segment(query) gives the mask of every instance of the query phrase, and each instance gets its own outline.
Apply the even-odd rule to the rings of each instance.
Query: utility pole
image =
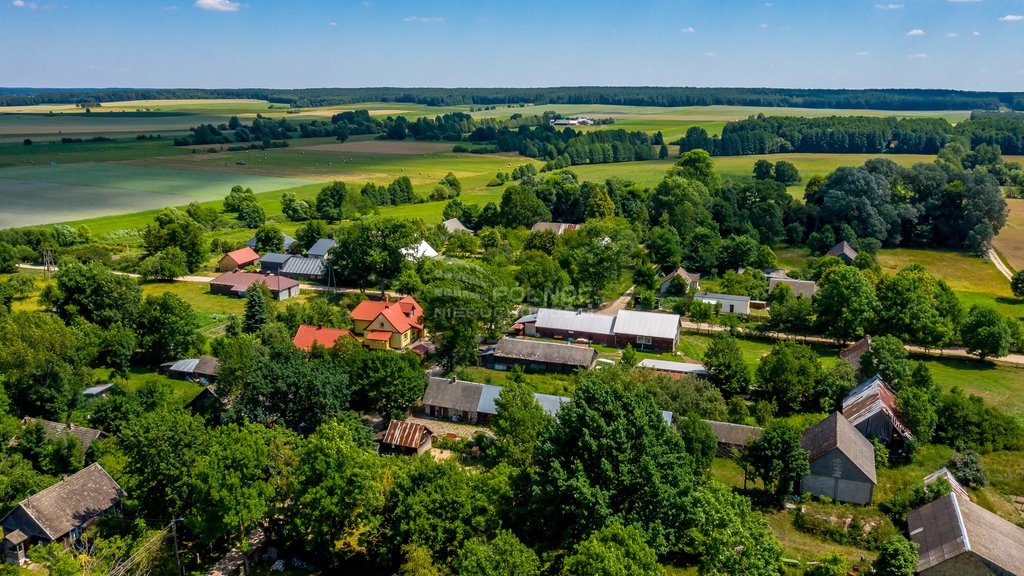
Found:
[[[180,576],[184,576],[184,573],[181,566],[176,531],[176,523],[178,519],[172,519],[171,524],[176,563],[178,568],[178,572]]]
[[[44,280],[49,280],[53,265],[52,255],[52,251],[48,248],[43,251],[43,254]]]

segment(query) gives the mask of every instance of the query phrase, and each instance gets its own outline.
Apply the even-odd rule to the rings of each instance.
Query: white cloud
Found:
[[[233,2],[229,0],[196,0],[195,7],[204,10],[226,12],[236,12],[240,10],[241,6],[240,2]]]
[[[403,18],[403,22],[435,23],[440,23],[445,22],[445,19],[441,17],[426,17],[408,16]]]
[[[978,37],[976,36],[981,36],[981,33],[977,31],[973,31],[972,34],[972,36]]]
[[[695,29],[692,27],[685,27],[680,30],[680,32],[685,33],[691,33],[695,32]]]
[[[764,23],[760,23],[758,27],[762,29],[766,29],[770,26],[768,24]]]
[[[908,36],[924,36],[925,32],[921,29],[912,29],[905,34]]]
[[[917,53],[913,54],[908,54],[906,57],[909,59],[923,59],[927,58],[927,54],[925,53]]]
[[[1006,15],[999,18],[1000,21],[1011,22],[1024,21],[1024,15],[1020,15],[1010,14],[1011,15]]]
[[[954,32],[951,32],[946,34],[946,37],[950,38],[954,38],[959,37],[959,34]]]
[[[766,7],[771,7],[773,4],[770,2],[765,2],[764,5]]]
[[[17,7],[24,7],[26,3],[22,0],[13,0],[12,2],[12,6]]]
[[[333,21],[332,21],[328,23],[328,26],[332,27],[336,27],[337,25],[337,23]]]
[[[717,55],[716,54],[715,52],[707,52],[706,51],[705,56],[709,57],[713,57]]]
[[[865,51],[860,51],[855,53],[856,56],[867,56],[869,52]]]
[[[886,10],[896,10],[904,8],[906,4],[891,3],[886,4],[876,4],[875,7],[879,9]]]

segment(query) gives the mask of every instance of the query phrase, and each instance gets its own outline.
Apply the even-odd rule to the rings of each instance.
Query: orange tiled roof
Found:
[[[363,301],[354,308],[350,316],[357,321],[373,322],[381,313],[401,334],[413,328],[422,329],[421,319],[423,312],[419,304],[410,296],[406,296],[396,302],[376,301]]]
[[[310,351],[315,343],[328,348],[333,347],[336,342],[341,338],[345,336],[355,338],[349,330],[341,329],[328,328],[306,325],[301,325],[293,339],[293,343],[296,347],[306,351]]]
[[[391,338],[392,334],[391,332],[383,331],[373,331],[375,332],[370,332],[365,335],[365,340],[378,341],[387,341]]]

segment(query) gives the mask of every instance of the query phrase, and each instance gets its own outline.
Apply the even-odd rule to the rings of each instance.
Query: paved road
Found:
[[[993,263],[995,266],[1004,276],[1008,280],[1012,280],[1012,273],[1004,261],[1000,258],[998,254],[993,248],[989,248],[986,252],[986,259]]]

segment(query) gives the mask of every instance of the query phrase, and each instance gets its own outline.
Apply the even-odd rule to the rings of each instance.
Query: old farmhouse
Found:
[[[257,263],[261,257],[251,248],[245,247],[225,254],[219,261],[218,266],[219,271],[224,272],[244,268]]]
[[[240,297],[244,297],[249,289],[256,283],[262,283],[266,285],[274,299],[283,300],[296,295],[300,293],[299,283],[295,280],[271,274],[264,274],[236,271],[224,273],[209,283],[211,293],[228,295]]]
[[[875,437],[884,443],[899,442],[912,437],[911,432],[897,415],[897,396],[891,389],[877,374],[850,392],[842,403],[842,413],[866,438]]]
[[[322,260],[327,258],[331,249],[336,245],[336,241],[332,239],[322,238],[316,241],[307,251],[306,255],[310,258],[316,258]]]
[[[61,438],[76,437],[81,447],[83,452],[87,452],[90,447],[94,442],[106,439],[108,436],[105,432],[95,429],[79,426],[69,423],[65,424],[41,419],[27,417],[22,420],[22,427],[27,428],[38,425],[43,428],[45,437],[50,440]]]
[[[673,351],[679,343],[679,315],[636,311],[632,310],[621,310],[614,316],[610,316],[579,311],[540,308],[534,318],[522,318],[525,335],[571,340],[580,339],[608,346],[618,346],[623,347],[628,344],[639,350]]]
[[[220,363],[219,359],[211,356],[204,355],[197,358],[189,358],[165,363],[160,366],[160,371],[165,373],[169,376],[188,380],[195,382],[208,382],[213,380],[219,371]]]
[[[405,421],[391,420],[387,429],[379,434],[376,438],[379,453],[384,454],[416,455],[429,451],[432,446],[432,431],[424,425]]]
[[[917,572],[922,576],[978,576],[987,575],[1012,576],[1024,574],[1024,529],[973,503],[970,499],[952,492],[907,514],[909,537],[919,546]]]
[[[659,295],[663,297],[667,295],[673,295],[684,296],[689,291],[699,291],[700,273],[690,273],[684,268],[677,268],[662,278],[659,284]]]
[[[355,333],[364,337],[364,344],[373,349],[403,349],[422,337],[424,333],[422,322],[423,309],[410,295],[393,302],[388,299],[384,301],[373,301],[367,300],[359,303],[351,312]]]
[[[802,479],[800,492],[827,497],[837,501],[855,504],[871,504],[877,480],[873,445],[839,412],[835,412],[804,432],[801,443],[803,448],[809,452],[810,464],[810,473]]]
[[[867,335],[849,346],[840,352],[839,357],[853,366],[854,370],[859,374],[861,368],[863,355],[869,351],[871,347],[871,336]]]
[[[85,528],[93,524],[99,515],[116,509],[125,493],[97,462],[82,470],[23,500],[0,520],[3,532],[6,561],[13,564],[26,563],[26,549],[32,545],[45,544],[56,541],[77,541]]]
[[[481,354],[481,360],[484,365],[499,370],[505,370],[518,364],[528,370],[540,371],[570,372],[580,369],[589,369],[596,363],[597,353],[593,348],[562,343],[514,338],[502,338],[493,349]]]

